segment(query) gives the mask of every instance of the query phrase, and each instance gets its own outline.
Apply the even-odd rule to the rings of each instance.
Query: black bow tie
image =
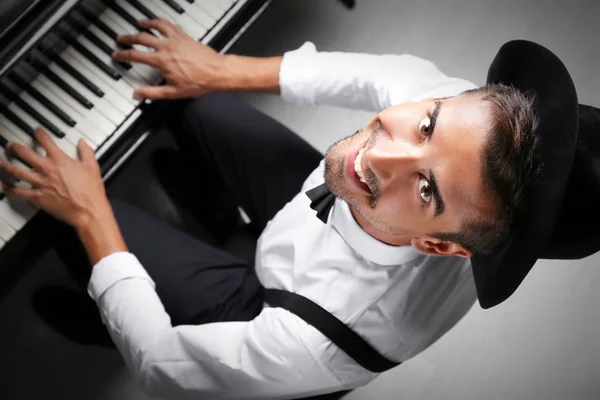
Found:
[[[306,192],[307,196],[311,199],[310,207],[317,211],[317,217],[325,223],[327,223],[327,221],[330,211],[334,204],[335,200],[335,196],[331,193],[329,189],[325,183],[324,183]]]

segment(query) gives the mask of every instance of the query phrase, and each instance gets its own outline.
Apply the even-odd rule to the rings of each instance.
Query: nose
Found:
[[[364,156],[367,168],[371,169],[377,178],[380,185],[387,185],[393,183],[405,182],[418,170],[418,166],[422,155],[422,148],[412,143],[402,140],[396,140],[392,141],[380,142],[368,150]]]

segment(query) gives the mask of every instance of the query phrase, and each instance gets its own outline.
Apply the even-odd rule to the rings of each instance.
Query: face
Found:
[[[408,103],[389,108],[376,115],[363,129],[331,146],[326,153],[325,179],[332,192],[349,204],[356,220],[369,234],[382,241],[396,245],[412,245],[424,253],[449,254],[470,256],[470,252],[459,245],[432,238],[429,234],[436,232],[457,232],[465,218],[484,215],[491,209],[491,196],[481,185],[481,150],[486,138],[489,114],[486,105],[475,95],[462,95],[442,100],[430,99],[415,103]]]

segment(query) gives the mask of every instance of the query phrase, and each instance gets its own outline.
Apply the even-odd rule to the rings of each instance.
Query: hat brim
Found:
[[[574,84],[566,68],[557,56],[541,45],[523,40],[516,40],[504,44],[494,59],[488,71],[487,83],[496,83],[514,87],[534,99],[534,110],[539,122],[537,131],[539,147],[539,155],[542,167],[540,176],[531,187],[523,215],[516,221],[508,241],[495,253],[488,255],[476,255],[471,258],[472,269],[480,306],[486,309],[501,303],[513,294],[547,246],[562,206],[576,148],[578,127],[578,100]]]

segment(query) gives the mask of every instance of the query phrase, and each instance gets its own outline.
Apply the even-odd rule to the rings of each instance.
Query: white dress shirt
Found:
[[[304,397],[362,386],[378,376],[361,367],[317,330],[286,310],[265,305],[261,313],[251,322],[221,322],[195,326],[173,326],[156,292],[154,283],[135,256],[129,253],[114,253],[94,265],[88,291],[100,309],[103,320],[134,378],[148,394],[171,399],[182,398],[206,399],[219,398],[259,399]],[[324,182],[322,163],[304,182],[302,189],[267,225],[258,242],[255,269],[263,286],[296,292],[316,302],[352,328],[387,358],[404,362],[430,346],[461,319],[477,300],[469,260],[461,258],[425,256],[409,246],[390,246],[371,237],[354,221],[346,202],[337,199],[326,225],[317,216],[304,192]],[[469,82],[445,76],[432,63],[410,55],[377,55],[318,52],[311,42],[284,55],[279,78],[282,98],[304,104],[326,104],[377,111],[399,103],[431,97],[452,96],[477,86]]]

